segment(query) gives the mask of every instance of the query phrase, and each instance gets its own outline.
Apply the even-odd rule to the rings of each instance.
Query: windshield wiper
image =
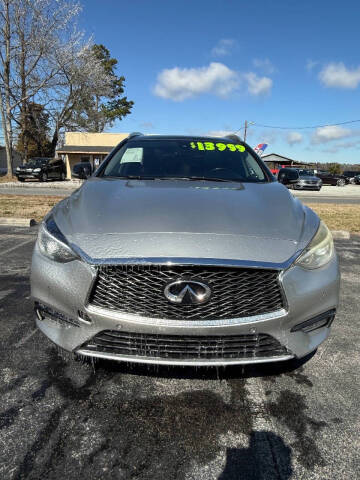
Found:
[[[156,177],[156,179],[165,180],[178,180],[199,181],[204,181],[223,182],[239,182],[242,180],[237,180],[218,178],[214,177],[196,176],[186,176],[182,177]]]
[[[130,175],[126,175],[124,176],[105,176],[108,178],[128,179],[131,180],[178,180],[197,181],[201,181],[224,182],[240,182],[243,180],[237,179],[226,179],[214,177],[196,176],[173,177],[169,176],[152,176]]]
[[[138,180],[155,180],[156,178],[157,177],[149,176],[133,175],[115,176],[106,175],[105,178],[115,178],[119,179]]]

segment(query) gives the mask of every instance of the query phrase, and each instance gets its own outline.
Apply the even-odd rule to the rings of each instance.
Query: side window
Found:
[[[253,156],[250,153],[246,152],[247,154],[244,163],[246,171],[248,177],[256,179],[261,181],[265,180],[265,176],[260,166]]]

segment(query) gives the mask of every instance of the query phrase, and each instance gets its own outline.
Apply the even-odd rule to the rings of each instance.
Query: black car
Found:
[[[329,172],[325,171],[318,171],[315,176],[319,177],[322,181],[323,185],[344,186],[349,183],[349,179],[343,175],[341,174],[333,174]]]
[[[349,181],[349,183],[355,183],[355,177],[359,175],[360,175],[360,171],[344,171],[343,174]]]
[[[358,185],[360,185],[360,174],[359,174],[355,176],[354,179],[354,183]]]
[[[27,179],[37,179],[40,181],[44,182],[48,180],[65,180],[66,176],[66,168],[64,162],[60,159],[56,158],[36,157],[30,159],[26,164],[19,167],[17,167],[15,174],[19,181],[23,182]]]

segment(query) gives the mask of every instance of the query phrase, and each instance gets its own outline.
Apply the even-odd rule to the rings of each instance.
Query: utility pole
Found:
[[[248,123],[246,119],[245,121],[244,132],[244,142],[246,142],[246,138],[247,134]]]

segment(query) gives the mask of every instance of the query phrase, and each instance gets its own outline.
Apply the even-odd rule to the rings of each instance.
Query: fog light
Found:
[[[334,309],[326,312],[306,321],[296,325],[289,330],[292,332],[302,331],[306,333],[325,327],[330,327],[335,317],[336,310]]]

